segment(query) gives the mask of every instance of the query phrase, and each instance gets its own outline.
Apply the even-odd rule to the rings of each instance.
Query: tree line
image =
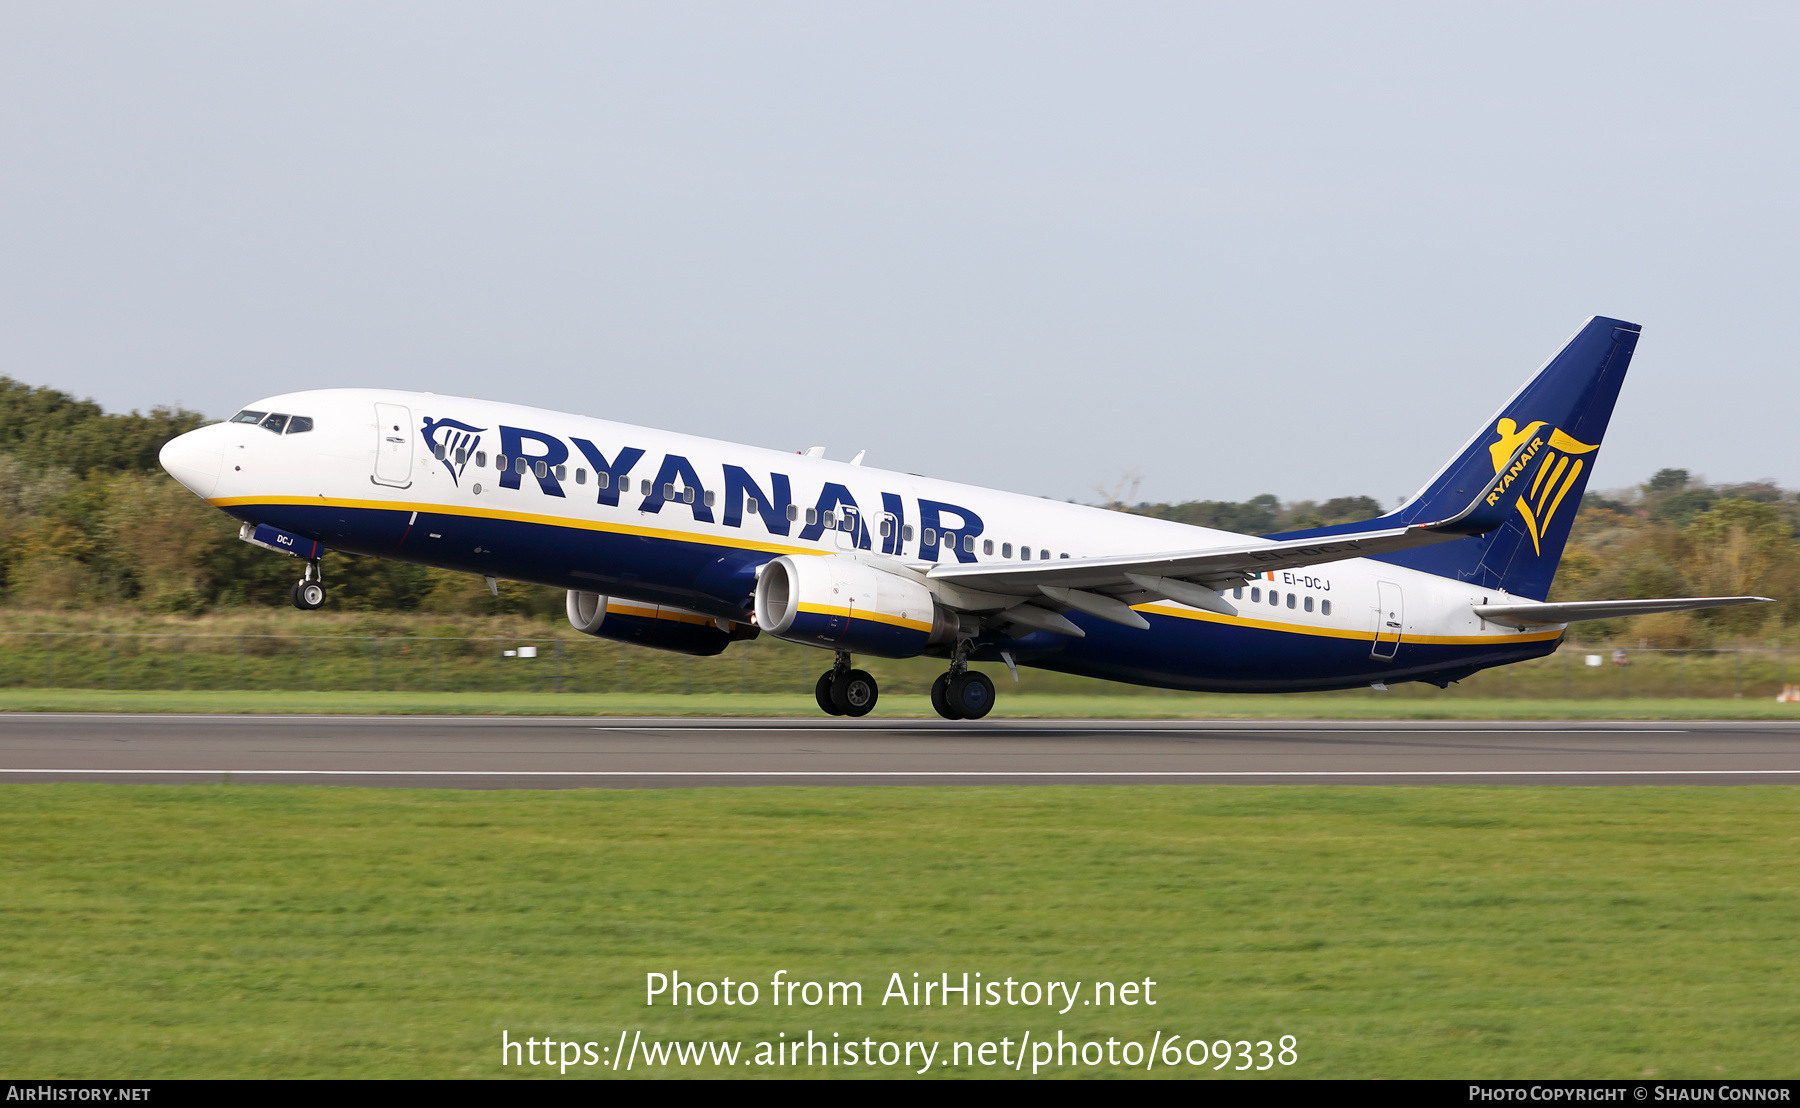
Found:
[[[155,459],[163,443],[206,422],[200,413],[176,407],[112,415],[90,400],[0,377],[0,599],[10,606],[45,609],[129,604],[151,612],[198,614],[212,609],[285,605],[296,562],[237,540],[237,524],[165,475]],[[1551,598],[1584,599],[1755,593],[1779,598],[1780,605],[1639,618],[1615,629],[1662,646],[1703,646],[1724,636],[1776,636],[1800,619],[1800,504],[1794,492],[1766,482],[1719,486],[1672,467],[1623,492],[1586,493]],[[332,552],[324,569],[332,587],[328,606],[345,610],[560,614],[563,600],[554,590],[508,584],[497,599],[473,576]],[[1371,519],[1383,513],[1379,502],[1367,496],[1289,502],[1267,493],[1242,502],[1198,500],[1174,504],[1111,505],[1120,510],[1251,535]]]

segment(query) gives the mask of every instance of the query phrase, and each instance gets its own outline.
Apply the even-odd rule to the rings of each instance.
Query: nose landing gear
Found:
[[[878,683],[867,671],[852,668],[849,652],[839,651],[833,669],[823,673],[815,687],[815,698],[820,708],[828,714],[841,716],[858,717],[866,715],[874,708],[879,696]]]
[[[290,598],[296,608],[307,611],[316,610],[324,604],[327,595],[322,582],[322,567],[320,562],[310,560],[306,565],[303,577],[293,585],[290,591]]]

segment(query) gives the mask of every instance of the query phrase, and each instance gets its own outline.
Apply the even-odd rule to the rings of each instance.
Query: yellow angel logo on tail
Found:
[[[1541,540],[1566,495],[1577,481],[1586,463],[1578,456],[1594,452],[1599,444],[1584,444],[1557,429],[1551,432],[1547,444],[1536,436],[1547,423],[1535,420],[1521,431],[1513,418],[1501,418],[1496,425],[1497,441],[1489,446],[1496,470],[1496,484],[1488,496],[1491,504],[1515,484],[1523,484],[1526,471],[1537,465],[1528,490],[1517,496],[1516,505],[1533,539],[1535,551],[1541,555]],[[1515,460],[1523,446],[1528,449]]]

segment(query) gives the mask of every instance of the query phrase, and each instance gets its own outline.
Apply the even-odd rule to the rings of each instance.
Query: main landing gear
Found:
[[[987,715],[995,703],[995,687],[987,675],[968,669],[969,642],[965,640],[957,644],[950,670],[935,680],[930,691],[932,705],[939,715],[949,720],[980,719]],[[815,698],[820,708],[829,715],[856,717],[867,715],[875,706],[880,692],[875,678],[865,671],[852,668],[850,653],[839,651],[833,668],[821,675],[815,687]]]
[[[932,684],[930,694],[933,707],[945,719],[979,719],[988,714],[995,702],[995,689],[991,680],[983,673],[966,668],[970,643],[966,639],[958,641],[954,651],[950,670],[936,679]]]
[[[866,715],[874,708],[879,694],[878,683],[868,672],[852,668],[849,652],[839,651],[833,668],[821,676],[815,687],[815,698],[821,709],[832,715],[859,717]]]
[[[326,592],[322,582],[322,563],[310,560],[306,565],[303,577],[291,587],[290,596],[293,605],[300,610],[310,611],[320,608],[326,600]]]

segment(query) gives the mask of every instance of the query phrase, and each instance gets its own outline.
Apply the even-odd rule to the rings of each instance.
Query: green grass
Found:
[[[172,690],[0,689],[0,712],[115,712],[325,714],[822,717],[811,695],[735,693],[629,694],[498,692],[332,692]],[[1777,704],[1772,699],[1434,699],[1389,695],[1366,690],[1320,695],[1103,695],[1014,693],[1003,683],[992,718],[1155,719],[1597,719],[1626,720],[1739,719],[1759,720],[1800,719],[1800,704]],[[926,696],[884,693],[873,718],[936,718]]]
[[[1064,1033],[1077,1039],[1298,1037],[1297,1077],[1796,1077],[1800,1042],[1800,818],[1789,788],[1411,788],[1107,787],[461,792],[261,787],[0,786],[0,1066],[8,1077],[499,1076],[500,1034],[615,1043],[622,1028],[657,1038],[774,1039],[779,1032],[951,1042]],[[911,1010],[877,1003],[888,975],[970,971],[995,979],[1156,979],[1156,1008]],[[644,973],[679,969],[685,977],[763,982],[758,1007],[644,1008]],[[772,1009],[766,983],[778,968],[802,979],[861,980],[863,1008]]]

